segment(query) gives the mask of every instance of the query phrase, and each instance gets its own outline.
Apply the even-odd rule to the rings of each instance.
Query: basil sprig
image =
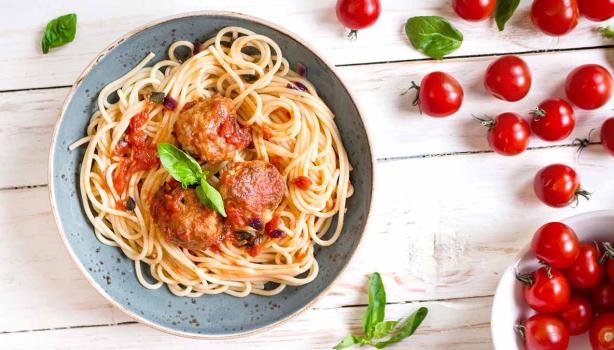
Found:
[[[41,44],[43,53],[47,54],[50,48],[58,47],[73,41],[75,37],[76,33],[77,15],[73,13],[58,17],[50,21],[47,25],[43,35]]]
[[[521,0],[497,0],[496,3],[495,16],[495,20],[499,31],[503,31],[507,22],[512,16],[517,8]]]
[[[463,41],[463,34],[458,30],[444,18],[439,16],[418,16],[409,18],[405,25],[406,34],[412,44],[417,50],[434,59],[441,59],[445,56],[457,50],[461,45]]]
[[[197,161],[188,154],[182,151],[173,145],[165,143],[160,143],[157,147],[158,155],[163,166],[175,180],[181,183],[183,188],[197,184],[196,191],[198,197],[202,204],[216,211],[226,218],[226,213],[224,208],[223,199],[218,191],[206,181],[208,173],[202,170]]]
[[[406,318],[398,321],[384,321],[385,314],[386,296],[384,286],[380,274],[376,272],[372,274],[369,283],[369,293],[368,291],[369,304],[363,318],[363,336],[355,335],[348,335],[332,349],[338,350],[350,347],[356,345],[369,345],[381,349],[399,342],[413,334],[428,314],[428,309],[423,306]],[[388,338],[381,341],[374,341],[374,339]]]

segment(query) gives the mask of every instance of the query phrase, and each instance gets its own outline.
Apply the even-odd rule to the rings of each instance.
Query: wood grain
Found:
[[[516,112],[528,118],[528,112],[549,97],[565,97],[562,87],[566,76],[571,69],[580,63],[592,62],[607,65],[614,57],[614,49],[605,50],[595,49],[591,50],[545,54],[531,54],[524,57],[533,69],[534,83],[530,96],[517,103],[510,103],[498,100],[485,92],[482,86],[483,72],[492,58],[478,58],[451,60],[435,64],[412,62],[359,66],[341,67],[341,74],[347,78],[359,104],[363,107],[365,119],[370,129],[376,157],[380,159],[415,157],[463,152],[480,152],[489,150],[486,138],[486,129],[473,119],[472,115],[482,116],[486,115],[495,116],[499,113],[510,111]],[[5,140],[6,152],[0,154],[0,188],[45,184],[48,152],[52,129],[68,88],[50,89],[0,93],[0,139]],[[399,96],[411,81],[418,81],[427,73],[436,70],[446,71],[458,78],[465,88],[465,100],[460,112],[448,118],[436,119],[421,115],[416,107],[412,106],[413,92],[403,96]],[[544,142],[535,137],[531,139],[530,147],[571,144],[575,138],[586,138],[591,129],[598,129],[606,118],[612,116],[613,101],[597,111],[583,111],[576,108],[577,126],[572,136],[563,141],[552,144]]]
[[[611,45],[611,41],[600,37],[595,31],[599,24],[582,19],[576,29],[569,35],[559,38],[550,37],[535,30],[529,19],[530,1],[522,1],[519,8],[504,32],[498,32],[493,22],[469,23],[457,17],[446,0],[388,0],[384,2],[381,16],[374,26],[361,32],[357,41],[351,42],[345,39],[346,31],[336,20],[333,0],[303,2],[278,0],[267,1],[265,6],[255,6],[251,2],[238,0],[216,1],[186,0],[170,4],[163,0],[107,1],[103,5],[93,1],[63,2],[58,1],[30,0],[5,3],[0,17],[3,24],[0,34],[3,45],[0,54],[0,90],[25,89],[35,87],[64,86],[72,84],[84,67],[107,45],[124,34],[153,20],[183,12],[207,10],[223,10],[240,12],[265,19],[291,30],[312,44],[335,64],[350,64],[422,59],[426,58],[409,45],[403,27],[408,17],[422,15],[438,15],[446,17],[464,33],[463,46],[451,56],[461,56],[568,49],[572,48]],[[47,22],[53,18],[69,12],[76,12],[79,17],[77,39],[72,43],[43,56],[40,50],[40,37]]]
[[[274,330],[263,334],[231,340],[215,341],[194,340],[170,336],[139,324],[78,328],[7,334],[0,334],[0,342],[11,349],[29,350],[43,346],[45,349],[82,350],[86,342],[97,349],[114,349],[131,350],[142,349],[144,345],[151,350],[184,349],[206,349],[211,348],[223,350],[230,349],[330,349],[348,333],[359,333],[364,307],[345,308],[311,310]],[[492,348],[488,324],[491,298],[475,298],[453,301],[387,305],[386,319],[398,319],[406,316],[421,306],[429,307],[430,313],[415,335],[405,341],[387,349],[440,349],[479,350]]]

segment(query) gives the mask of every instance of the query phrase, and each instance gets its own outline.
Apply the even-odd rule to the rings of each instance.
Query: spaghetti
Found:
[[[80,187],[83,207],[101,243],[120,248],[125,255],[134,261],[137,279],[145,288],[156,289],[166,284],[175,295],[195,297],[205,294],[227,293],[241,298],[252,293],[268,296],[280,293],[287,285],[298,286],[311,282],[318,275],[318,264],[314,256],[314,245],[330,246],[339,238],[343,226],[346,201],[353,191],[349,179],[350,165],[331,111],[319,97],[313,85],[290,67],[277,44],[269,38],[239,27],[227,27],[203,44],[181,41],[173,42],[168,51],[169,58],[148,66],[155,54],[150,54],[127,74],[112,82],[102,89],[97,100],[98,109],[92,116],[87,129],[87,136],[71,145],[71,149],[87,144],[80,172]],[[275,165],[286,183],[286,190],[280,205],[274,210],[283,236],[264,240],[258,255],[253,256],[229,239],[205,250],[190,250],[166,241],[150,214],[152,200],[156,191],[171,177],[157,161],[125,173],[125,186],[118,186],[118,175],[126,160],[115,152],[135,129],[142,134],[145,150],[161,143],[176,144],[173,127],[182,108],[187,102],[218,95],[230,98],[236,107],[239,124],[250,129],[253,141],[248,148],[235,152],[232,162],[205,162],[200,166],[211,175],[208,180],[215,187],[219,186],[219,173],[232,163],[258,159]],[[151,102],[148,97],[153,91],[162,92],[177,104],[175,110]],[[175,53],[181,50],[190,50],[191,56],[183,61]],[[338,221],[330,236],[325,237],[335,215]],[[113,103],[108,100],[116,95],[117,101]],[[142,269],[147,267],[152,280]]]

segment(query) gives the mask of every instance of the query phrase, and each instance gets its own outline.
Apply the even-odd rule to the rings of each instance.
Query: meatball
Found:
[[[241,127],[237,121],[236,109],[232,100],[218,95],[210,98],[200,98],[186,104],[180,113],[174,126],[174,133],[182,149],[186,151],[196,158],[205,161],[217,162],[225,160],[232,160],[236,151],[246,148],[252,141],[250,128]]]
[[[232,163],[230,167],[221,173],[219,191],[223,199],[228,218],[227,222],[234,228],[240,228],[246,226],[251,220],[260,219],[263,223],[269,220],[274,210],[280,204],[286,189],[284,179],[275,166],[264,161],[255,160],[251,161]]]
[[[171,185],[167,183],[162,186],[154,196],[151,208],[151,215],[158,228],[162,231],[167,241],[172,242],[181,247],[196,250],[204,250],[218,243],[223,237],[223,219],[217,212],[201,204],[195,190],[182,188],[179,184]]]

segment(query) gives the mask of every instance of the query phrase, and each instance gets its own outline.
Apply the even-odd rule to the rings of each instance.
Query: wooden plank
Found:
[[[378,163],[378,180],[375,186],[375,201],[370,224],[355,259],[327,296],[319,301],[315,308],[328,308],[365,303],[367,278],[373,271],[380,271],[385,278],[389,302],[395,302],[488,296],[494,293],[499,276],[520,248],[527,243],[535,229],[544,223],[579,213],[611,207],[614,183],[602,181],[603,175],[614,171],[614,161],[596,146],[586,149],[578,164],[574,148],[560,148],[536,150],[511,159],[492,154],[424,158]],[[0,319],[0,331],[9,331],[90,324],[107,324],[127,319],[101,299],[74,267],[55,232],[55,227],[49,211],[46,188],[0,191],[0,232],[4,233],[4,244],[0,245],[0,284],[6,287],[0,289],[0,313],[7,316]],[[576,168],[587,189],[596,192],[591,202],[582,202],[579,208],[554,209],[544,206],[535,199],[530,183],[539,168],[551,162],[564,162]]]
[[[26,0],[3,4],[3,26],[0,35],[3,50],[0,54],[0,90],[70,85],[86,65],[107,45],[122,35],[153,20],[182,12],[204,10],[220,10],[235,11],[263,18],[289,29],[310,42],[335,64],[349,64],[373,62],[384,62],[425,58],[411,47],[404,33],[403,26],[408,17],[422,15],[440,15],[449,18],[464,34],[464,44],[453,56],[546,50],[609,45],[611,41],[600,37],[594,30],[599,24],[581,19],[577,28],[569,35],[559,38],[549,37],[536,30],[530,22],[529,13],[530,1],[523,1],[503,34],[497,31],[493,22],[472,23],[466,22],[457,17],[446,0],[388,0],[384,2],[381,17],[373,27],[361,32],[357,41],[351,42],[345,39],[346,32],[336,19],[333,0],[300,2],[279,0],[269,1],[266,6],[258,6],[247,0],[232,0],[204,3],[199,0],[191,0],[169,3],[163,0],[107,1],[104,6],[93,6],[87,1],[65,3],[40,0]],[[51,18],[74,11],[79,17],[78,34],[74,42],[47,55],[41,53],[39,44],[42,30]]]
[[[489,149],[486,139],[486,131],[470,115],[494,115],[507,111],[513,111],[528,116],[528,112],[543,100],[553,96],[563,97],[562,84],[567,74],[577,63],[594,62],[608,65],[608,60],[614,60],[614,49],[608,50],[591,50],[550,54],[525,55],[526,59],[533,69],[534,83],[530,96],[517,103],[500,101],[486,94],[481,84],[483,73],[491,58],[479,58],[452,60],[439,63],[402,63],[345,67],[340,70],[347,77],[358,101],[363,107],[366,121],[369,125],[376,158],[410,157],[431,154],[483,151]],[[68,88],[40,90],[0,93],[0,139],[4,140],[6,151],[0,154],[0,188],[46,184],[48,147],[51,136],[51,130]],[[426,73],[435,70],[443,70],[455,75],[465,87],[465,103],[457,115],[440,120],[420,115],[418,109],[410,104],[414,94],[399,96],[412,80],[419,81]],[[570,144],[575,137],[585,138],[591,129],[598,129],[605,118],[612,116],[613,101],[597,111],[577,111],[578,124],[571,138],[555,144]],[[531,141],[531,147],[550,145],[534,137]]]
[[[81,350],[86,347],[92,349],[115,349],[130,350],[142,349],[144,345],[151,350],[216,348],[221,350],[242,348],[257,349],[330,349],[348,333],[360,333],[362,317],[364,307],[311,310],[291,321],[271,331],[252,336],[230,340],[210,341],[188,339],[171,336],[139,324],[80,328],[8,334],[0,334],[0,341],[3,345],[15,350],[29,350],[43,345],[45,349]],[[444,302],[435,302],[388,305],[386,315],[387,319],[397,319],[406,316],[421,306],[429,307],[430,313],[415,335],[388,349],[449,349],[470,350],[491,349],[489,325],[491,297]]]

